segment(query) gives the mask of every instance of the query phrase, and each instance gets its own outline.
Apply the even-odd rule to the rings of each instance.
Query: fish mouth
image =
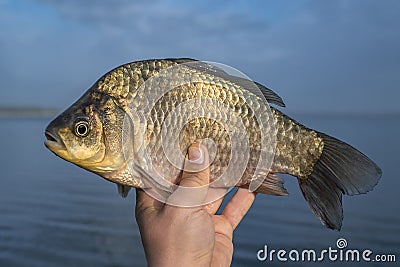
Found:
[[[56,153],[58,151],[66,150],[66,147],[64,143],[59,136],[48,131],[45,131],[45,135],[46,139],[44,143],[47,148]]]

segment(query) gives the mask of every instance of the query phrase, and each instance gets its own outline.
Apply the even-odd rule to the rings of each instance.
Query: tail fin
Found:
[[[331,229],[340,230],[342,223],[343,216],[342,201],[342,194],[351,195],[366,193],[374,188],[383,173],[380,168],[366,156],[351,146],[339,140],[322,133],[317,133],[323,140],[324,145],[322,154],[314,166],[313,171],[307,178],[299,178],[298,181],[303,195],[310,207],[323,224]]]

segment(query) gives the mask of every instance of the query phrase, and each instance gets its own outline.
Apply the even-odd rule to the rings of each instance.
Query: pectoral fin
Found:
[[[121,196],[121,197],[126,198],[128,195],[131,188],[131,187],[123,185],[117,184],[118,192]]]

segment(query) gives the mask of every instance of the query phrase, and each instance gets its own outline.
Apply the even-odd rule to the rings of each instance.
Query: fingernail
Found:
[[[199,164],[203,164],[204,160],[204,156],[202,150],[201,151],[200,147],[196,147],[190,146],[188,150],[188,158],[192,163]]]

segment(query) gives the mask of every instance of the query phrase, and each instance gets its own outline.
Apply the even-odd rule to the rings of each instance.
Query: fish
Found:
[[[183,167],[186,151],[191,144],[202,141],[210,152],[210,186],[218,188],[241,187],[260,193],[278,196],[289,195],[279,174],[288,174],[297,178],[302,195],[317,218],[329,229],[341,230],[343,218],[342,195],[355,195],[367,193],[375,187],[382,175],[382,170],[370,159],[351,145],[321,132],[308,128],[280,111],[285,105],[281,97],[265,86],[239,74],[235,74],[219,65],[188,58],[168,58],[136,61],[122,65],[110,71],[99,79],[71,106],[50,122],[45,131],[45,146],[61,158],[117,184],[119,193],[125,198],[131,188],[145,188],[152,187],[169,194],[175,190]]]

